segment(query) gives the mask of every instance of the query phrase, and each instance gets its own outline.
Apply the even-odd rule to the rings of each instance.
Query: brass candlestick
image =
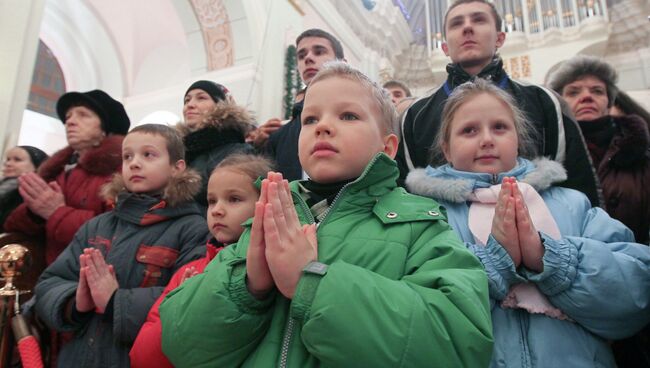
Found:
[[[17,294],[17,290],[13,283],[15,277],[20,275],[31,267],[32,261],[32,257],[30,251],[24,246],[17,244],[9,244],[0,248],[0,273],[5,281],[5,285],[0,290],[0,296],[14,296]],[[19,290],[18,294],[30,293],[27,291]]]

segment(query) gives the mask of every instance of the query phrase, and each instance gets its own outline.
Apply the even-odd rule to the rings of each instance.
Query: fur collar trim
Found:
[[[620,130],[620,134],[615,137],[613,143],[619,150],[612,160],[617,166],[625,167],[633,165],[639,161],[645,161],[647,158],[647,152],[650,147],[650,137],[648,125],[642,118],[636,115],[628,115],[621,117],[615,117],[614,121]]]
[[[464,202],[470,199],[470,195],[474,192],[474,181],[467,178],[455,178],[450,175],[444,176],[434,177],[427,175],[427,169],[415,169],[410,172],[406,180],[406,186],[410,192],[416,194],[436,199],[457,203]],[[545,190],[555,183],[566,180],[567,176],[566,171],[560,163],[546,158],[539,158],[532,161],[534,169],[523,174],[520,180],[532,186],[538,191]]]
[[[91,175],[105,176],[115,172],[120,171],[122,162],[121,153],[122,142],[125,137],[121,135],[110,135],[103,139],[99,146],[92,148],[79,158],[77,165]],[[57,152],[40,166],[37,173],[47,182],[54,180],[64,169],[69,162],[75,151],[69,146]]]
[[[193,201],[195,196],[199,191],[201,187],[201,177],[197,172],[188,168],[183,172],[171,179],[163,192],[162,199],[172,208],[177,206],[183,203]],[[101,190],[102,197],[110,203],[116,203],[119,194],[127,191],[124,182],[124,178],[120,173],[116,173],[113,177],[112,181],[104,185]]]
[[[218,130],[233,130],[239,132],[243,136],[245,136],[251,126],[254,125],[254,120],[251,114],[244,108],[233,103],[225,102],[219,102],[212,113],[198,126],[196,130],[190,130],[188,126],[184,124],[177,124],[176,127],[182,136],[185,137],[194,132],[207,128],[215,128]]]

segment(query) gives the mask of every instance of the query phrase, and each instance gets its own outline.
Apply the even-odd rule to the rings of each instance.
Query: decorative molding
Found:
[[[234,59],[233,39],[228,14],[222,0],[190,0],[195,13],[199,22],[203,36],[207,57],[208,71],[216,70],[228,67],[233,65]]]

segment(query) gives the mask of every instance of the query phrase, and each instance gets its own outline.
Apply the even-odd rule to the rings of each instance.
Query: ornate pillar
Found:
[[[207,56],[207,65],[208,71],[220,69],[233,65],[234,55],[232,41],[232,34],[228,14],[222,0],[190,0],[192,4],[201,28]]]

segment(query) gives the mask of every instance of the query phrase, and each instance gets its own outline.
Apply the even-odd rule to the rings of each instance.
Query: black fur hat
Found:
[[[100,117],[102,130],[108,134],[115,134],[124,135],[128,132],[130,125],[130,120],[122,104],[108,95],[107,93],[101,90],[94,90],[86,92],[70,92],[63,95],[59,98],[56,107],[57,113],[62,122],[65,123],[65,116],[67,111],[72,107],[78,105],[88,106],[91,109]]]

